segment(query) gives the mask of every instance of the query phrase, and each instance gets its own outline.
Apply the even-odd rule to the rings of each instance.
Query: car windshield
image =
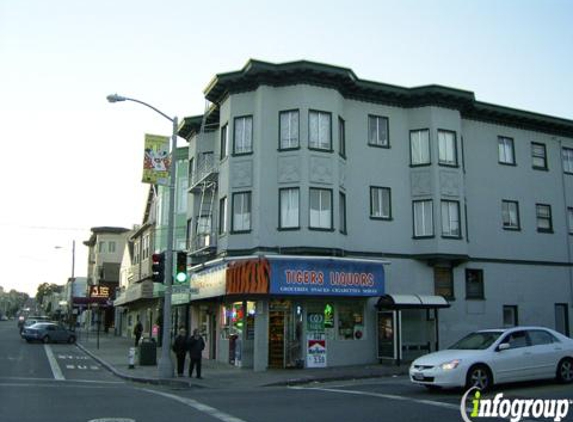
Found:
[[[467,336],[463,338],[453,345],[449,347],[449,349],[466,350],[483,350],[489,347],[501,336],[502,332],[494,331],[490,331],[486,332],[478,332],[472,333]]]

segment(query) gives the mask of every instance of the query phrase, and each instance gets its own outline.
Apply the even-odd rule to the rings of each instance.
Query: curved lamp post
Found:
[[[176,146],[178,123],[178,118],[169,116],[153,106],[149,104],[139,100],[118,95],[119,94],[112,94],[107,96],[107,100],[111,103],[126,101],[132,101],[144,105],[172,122],[171,153],[171,160],[169,182],[168,226],[167,231],[167,247],[165,261],[165,275],[164,284],[166,287],[164,295],[162,339],[161,355],[159,361],[158,370],[160,378],[173,378],[174,366],[171,358],[170,349],[171,313],[173,263],[174,218],[175,184],[175,177],[176,177],[174,157]]]

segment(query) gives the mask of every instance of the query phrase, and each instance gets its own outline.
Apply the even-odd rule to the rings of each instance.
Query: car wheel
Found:
[[[44,344],[48,344],[50,341],[50,337],[46,335],[46,336],[43,337],[42,340]]]
[[[492,380],[492,376],[490,370],[484,365],[476,365],[471,367],[467,374],[466,381],[466,387],[469,388],[476,387],[482,391],[488,390],[493,384]]]
[[[560,382],[565,383],[569,383],[573,382],[573,359],[565,358],[560,361],[557,368],[557,378]]]
[[[72,344],[75,343],[76,339],[75,336],[70,336],[68,340],[68,343]]]

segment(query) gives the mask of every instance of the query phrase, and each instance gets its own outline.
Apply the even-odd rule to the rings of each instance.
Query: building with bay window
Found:
[[[250,60],[242,70],[216,75],[204,91],[210,105],[203,115],[185,118],[178,134],[189,142],[187,242],[190,282],[190,324],[201,328],[207,339],[206,357],[263,370],[269,367],[343,365],[410,358],[446,346],[472,329],[539,323],[570,335],[573,289],[573,121],[477,101],[473,92],[432,85],[412,89],[359,79],[350,69],[303,61],[279,64]]]

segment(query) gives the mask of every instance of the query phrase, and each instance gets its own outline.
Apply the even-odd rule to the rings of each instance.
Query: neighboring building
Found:
[[[88,247],[88,272],[87,276],[88,294],[90,305],[97,303],[97,308],[101,319],[99,320],[103,329],[107,330],[114,326],[114,312],[112,302],[115,296],[115,291],[119,286],[119,272],[127,237],[129,233],[129,229],[118,227],[94,227],[89,240],[85,241],[84,245]],[[92,325],[97,322],[96,313],[92,311],[89,318]]]
[[[378,362],[379,358],[406,359],[447,345],[472,329],[537,323],[570,334],[573,289],[573,121],[479,102],[472,92],[432,85],[412,89],[361,80],[349,69],[303,61],[278,65],[251,60],[242,70],[216,75],[204,93],[212,105],[203,116],[185,118],[178,134],[189,141],[190,171],[188,221],[188,249],[192,270],[191,293],[191,323],[207,335],[206,357],[263,370],[272,366],[328,366]],[[367,290],[355,274],[366,274],[380,283]]]
[[[160,343],[163,312],[163,300],[165,287],[163,283],[152,282],[152,254],[157,253],[165,253],[167,249],[167,237],[169,189],[165,186],[150,186],[142,225],[135,228],[129,236],[125,249],[121,266],[121,288],[114,305],[118,307],[116,315],[121,321],[115,329],[124,336],[131,336],[137,319],[141,319],[144,329],[144,335],[155,338]],[[175,215],[174,250],[186,251],[186,232],[188,165],[188,147],[176,149]],[[174,321],[186,326],[188,320],[189,298],[189,284],[182,286],[173,285],[174,293],[173,297]]]

